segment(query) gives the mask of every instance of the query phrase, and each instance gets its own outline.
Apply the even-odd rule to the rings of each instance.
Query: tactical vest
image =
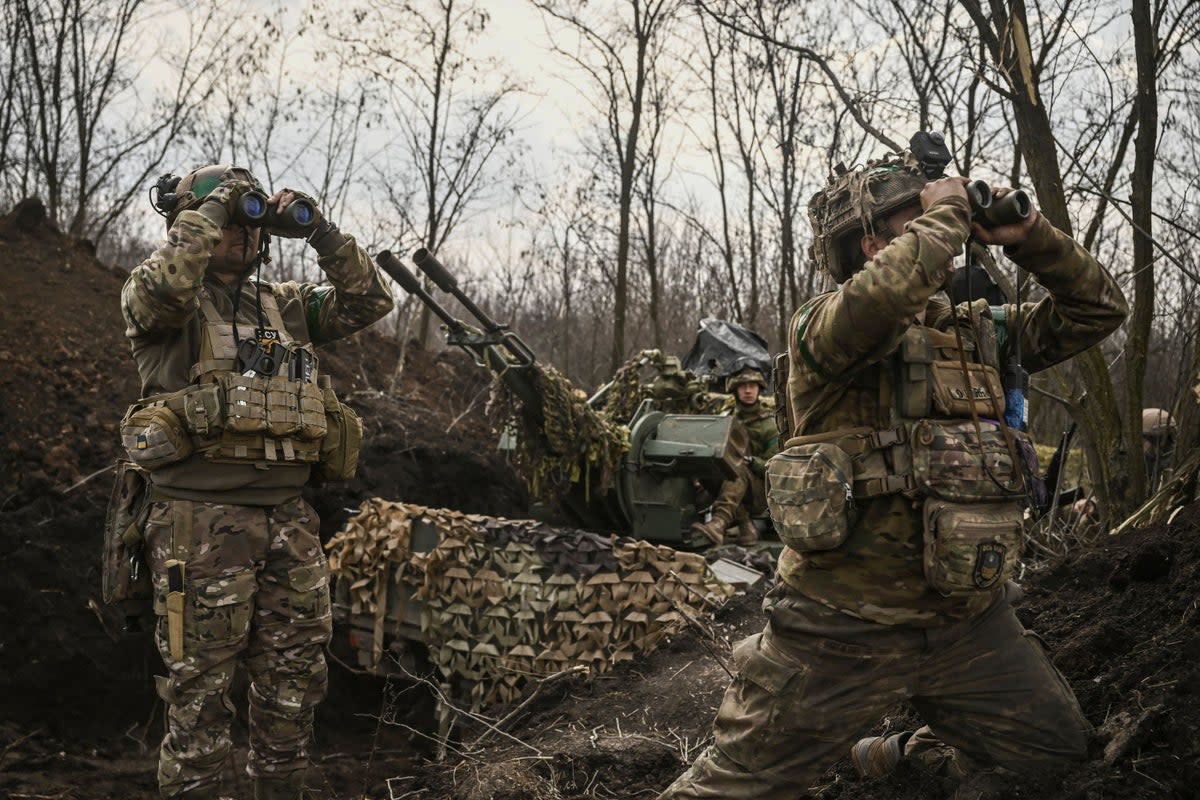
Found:
[[[274,374],[262,375],[250,368],[239,372],[238,345],[257,336],[253,328],[235,333],[233,323],[222,318],[205,289],[200,296],[201,343],[196,363],[191,367],[191,384],[180,390],[141,399],[129,409],[122,424],[123,443],[131,461],[148,471],[183,460],[197,452],[216,463],[251,464],[267,467],[275,463],[320,464],[324,480],[343,480],[353,475],[362,428],[355,413],[338,401],[326,376],[318,375],[318,360],[310,343],[295,342],[285,325],[272,290],[265,284],[260,297],[262,314],[278,338],[270,342],[266,357],[274,359]]]
[[[910,325],[893,354],[844,381],[824,385],[804,408],[791,406],[797,434],[767,466],[768,505],[782,540],[799,552],[839,548],[856,522],[859,505],[874,498],[902,493],[920,503],[925,523],[924,573],[932,586],[947,596],[991,589],[1008,576],[1016,565],[1023,537],[1023,498],[1026,493],[1020,448],[1024,434],[1003,426],[1004,401],[994,323],[980,306],[973,313],[975,324],[959,315],[948,332],[923,325]],[[804,392],[804,375],[789,374],[789,402]]]

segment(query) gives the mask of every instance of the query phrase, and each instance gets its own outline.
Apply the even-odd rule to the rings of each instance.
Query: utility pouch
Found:
[[[102,597],[106,604],[125,603],[127,616],[137,616],[148,607],[152,596],[149,572],[145,565],[142,548],[143,530],[149,511],[149,485],[144,472],[128,461],[118,460],[106,515],[103,537],[102,570]]]
[[[248,376],[236,373],[222,373],[220,377],[224,404],[224,421],[226,429],[239,433],[253,433],[265,431],[267,427],[267,395],[268,378],[259,376]]]
[[[938,414],[949,417],[970,417],[973,409],[976,415],[992,417],[1005,411],[1004,394],[999,373],[993,366],[969,362],[964,375],[961,362],[937,361],[931,364],[931,390],[933,410]]]
[[[350,407],[340,402],[332,388],[326,385],[323,389],[324,408],[327,425],[326,433],[320,444],[320,458],[313,470],[313,479],[319,484],[347,481],[355,476],[360,450],[363,430],[360,418]]]
[[[282,375],[266,377],[267,431],[274,437],[287,437],[297,433],[301,428],[300,396],[297,383]]]
[[[202,439],[218,435],[223,427],[221,408],[221,388],[215,383],[209,382],[189,387],[182,395],[181,402],[183,419],[189,432]]]
[[[766,484],[767,504],[777,532],[785,544],[800,552],[836,549],[842,545],[857,517],[853,494],[853,467],[850,456],[842,449],[831,443],[813,443],[790,447],[769,459],[766,468]]]
[[[979,434],[973,421],[941,421],[925,419],[914,425],[911,440],[914,484],[920,493],[950,502],[971,503],[1017,498],[1024,495],[1025,491],[1019,465],[1014,462],[1003,432],[997,423],[979,419]],[[1010,430],[1011,435],[1019,437],[1025,434]]]
[[[298,397],[299,411],[299,430],[296,438],[307,441],[317,441],[326,436],[327,426],[324,392],[320,387],[310,383],[300,384]]]
[[[968,595],[996,588],[1011,577],[1018,561],[1023,543],[1024,524],[1021,504],[1015,501],[965,504],[949,502],[935,498],[926,498],[924,505],[924,539],[923,568],[926,579],[932,588],[945,596]]]
[[[179,417],[167,405],[135,406],[131,406],[121,424],[121,437],[129,461],[139,467],[149,470],[184,460],[191,454],[193,447],[192,442]]]

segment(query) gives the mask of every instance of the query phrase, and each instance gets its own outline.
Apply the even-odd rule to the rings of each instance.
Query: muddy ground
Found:
[[[118,621],[99,604],[99,536],[108,475],[86,478],[109,464],[117,448],[116,422],[137,389],[117,306],[124,271],[97,264],[91,247],[50,230],[32,203],[0,219],[0,431],[0,631],[0,795],[7,798],[154,798],[154,751],[162,726],[150,678],[162,669],[145,635],[122,635]],[[651,655],[590,682],[573,677],[548,685],[498,734],[466,719],[457,726],[445,760],[433,762],[431,699],[421,688],[356,674],[334,662],[330,696],[320,710],[315,775],[319,796],[334,798],[652,798],[707,742],[709,725],[726,683],[729,645],[762,626],[759,594],[736,598],[703,630],[686,628]],[[1097,730],[1088,762],[1049,774],[965,787],[959,797],[1048,798],[1195,798],[1200,792],[1200,507],[1190,507],[1169,524],[1131,534],[1027,573],[1019,617],[1043,636]],[[498,453],[482,413],[487,384],[464,357],[407,347],[403,370],[397,370],[401,345],[375,332],[325,351],[323,366],[364,417],[369,437],[358,479],[348,487],[312,495],[330,531],[347,508],[369,495],[486,513],[518,516],[528,501],[521,484]],[[950,798],[955,788],[905,766],[889,779],[862,783],[841,762],[817,788],[822,799]],[[247,797],[241,752],[227,771],[230,795]],[[912,723],[909,710],[898,706],[886,719],[893,729]],[[496,720],[511,709],[489,709]],[[244,741],[244,718],[235,733]]]

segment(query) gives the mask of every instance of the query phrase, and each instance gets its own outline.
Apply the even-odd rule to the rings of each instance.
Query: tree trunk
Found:
[[[1157,61],[1155,52],[1157,37],[1149,0],[1132,0],[1131,16],[1133,25],[1137,71],[1137,134],[1135,142],[1135,160],[1131,183],[1133,230],[1134,303],[1125,351],[1126,375],[1126,411],[1127,417],[1126,442],[1130,483],[1130,506],[1136,506],[1142,502],[1146,493],[1146,473],[1142,451],[1140,419],[1143,406],[1143,390],[1155,297],[1154,253],[1152,235],[1153,189],[1152,185],[1158,128],[1156,86]]]
[[[1027,166],[1041,211],[1055,227],[1072,236],[1073,231],[1049,118],[1041,99],[1028,36],[1028,23],[1023,0],[1013,0],[1007,13],[1002,2],[995,0],[990,4],[990,17],[981,8],[978,0],[960,0],[978,27],[991,56],[1009,83],[1021,154]],[[1108,365],[1099,349],[1094,347],[1075,358],[1086,390],[1086,399],[1080,398],[1071,413],[1085,434],[1093,488],[1102,506],[1112,518],[1123,518],[1132,509],[1134,501],[1130,493],[1126,438],[1122,435],[1121,416]]]

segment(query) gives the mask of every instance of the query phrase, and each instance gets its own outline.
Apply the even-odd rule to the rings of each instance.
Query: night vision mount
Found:
[[[996,199],[989,184],[982,180],[975,180],[968,183],[966,188],[973,218],[986,228],[991,228],[1018,223],[1028,218],[1032,210],[1032,204],[1027,193],[1022,190],[1016,190]],[[944,137],[940,132],[919,131],[910,138],[910,151],[919,164],[922,172],[929,181],[945,177],[945,169],[953,159]]]

